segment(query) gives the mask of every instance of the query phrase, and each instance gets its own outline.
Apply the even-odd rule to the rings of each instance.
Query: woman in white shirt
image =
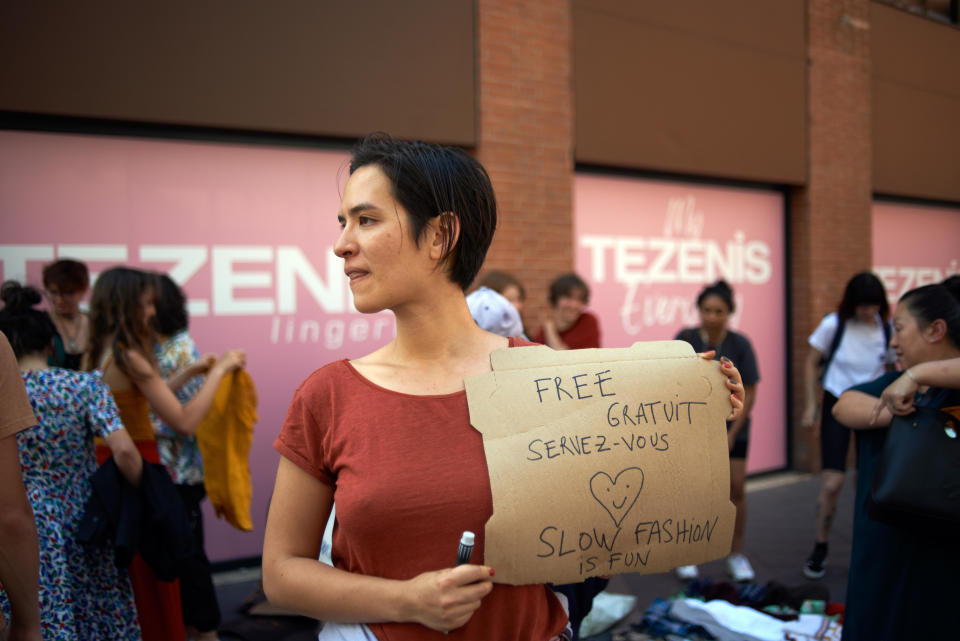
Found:
[[[839,495],[843,486],[850,435],[849,429],[833,417],[832,408],[841,394],[852,386],[875,379],[893,366],[896,356],[889,348],[889,305],[883,284],[873,273],[864,272],[851,277],[837,311],[827,315],[809,338],[810,350],[805,366],[806,407],[800,423],[807,429],[815,429],[818,410],[818,380],[823,386],[823,401],[820,408],[821,483],[816,516],[815,545],[802,570],[809,579],[820,579],[825,573],[829,534],[834,518]]]

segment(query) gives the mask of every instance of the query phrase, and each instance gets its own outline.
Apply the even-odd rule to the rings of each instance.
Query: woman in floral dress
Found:
[[[7,281],[0,292],[5,307],[0,312],[0,330],[6,334],[14,350],[38,425],[17,435],[23,479],[36,520],[39,541],[40,575],[39,597],[44,640],[141,640],[129,578],[115,566],[112,553],[108,548],[85,551],[76,540],[78,524],[91,489],[89,479],[96,467],[93,436],[104,437],[123,476],[134,485],[138,484],[143,463],[121,422],[109,391],[97,375],[47,366],[55,329],[47,314],[32,307],[42,298],[35,289]],[[0,608],[9,614],[9,601],[0,590]]]

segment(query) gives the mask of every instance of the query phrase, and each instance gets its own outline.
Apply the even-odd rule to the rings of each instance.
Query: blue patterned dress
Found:
[[[141,635],[128,575],[116,569],[111,551],[105,548],[88,554],[76,540],[76,530],[91,489],[89,478],[95,470],[94,436],[104,437],[123,427],[110,391],[97,374],[54,368],[22,373],[38,425],[17,435],[23,479],[37,524],[40,562],[40,602],[43,637],[45,641],[141,640]],[[8,616],[10,605],[5,593],[0,590],[0,607]]]

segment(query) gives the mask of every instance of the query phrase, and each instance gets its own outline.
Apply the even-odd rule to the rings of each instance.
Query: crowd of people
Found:
[[[341,232],[333,251],[343,260],[355,306],[361,313],[394,312],[397,333],[388,343],[364,357],[324,364],[298,386],[274,445],[280,457],[263,544],[263,588],[275,606],[324,621],[320,641],[455,639],[576,640],[577,626],[607,582],[602,578],[575,585],[510,585],[493,582],[496,570],[475,553],[474,562],[451,567],[448,544],[466,529],[476,533],[476,549],[484,550],[484,526],[493,509],[481,436],[470,424],[463,378],[489,371],[492,351],[539,343],[558,350],[600,348],[601,322],[589,308],[590,288],[576,273],[559,275],[549,286],[547,315],[528,331],[522,319],[527,292],[518,278],[501,271],[480,272],[497,224],[497,203],[485,168],[460,149],[375,136],[365,138],[354,148],[338,215]],[[8,639],[216,639],[220,615],[203,541],[204,468],[195,433],[226,376],[246,365],[242,349],[202,356],[189,334],[185,294],[169,276],[118,266],[99,274],[90,293],[89,314],[80,309],[91,282],[84,264],[61,259],[43,269],[43,292],[15,282],[3,283],[0,317],[0,603]],[[829,537],[849,460],[851,433],[855,434],[857,475],[853,546],[843,634],[849,639],[937,638],[960,622],[951,581],[960,564],[954,538],[880,522],[867,506],[890,421],[920,405],[960,415],[960,299],[957,278],[906,292],[891,314],[883,284],[869,272],[851,277],[836,311],[826,316],[809,338],[802,425],[819,433],[822,471],[811,553],[801,569],[810,580],[824,577]],[[735,582],[755,579],[744,549],[746,464],[760,371],[750,339],[729,326],[736,302],[730,285],[722,280],[705,286],[694,301],[701,322],[676,334],[726,377],[730,407],[727,429],[731,501],[736,509],[728,571]],[[160,544],[175,567],[158,566],[156,553],[132,554],[114,532],[113,547],[96,546],[86,517],[92,497],[138,495],[146,484],[168,501],[183,536]],[[331,564],[320,563],[317,550],[336,502]],[[696,565],[675,568],[683,581],[697,577]]]
[[[113,267],[100,274],[90,296],[89,315],[78,306],[89,285],[87,268],[75,260],[60,260],[46,267],[42,275],[49,309],[39,309],[43,297],[37,289],[10,280],[2,285],[0,320],[4,416],[0,417],[0,437],[10,482],[3,485],[4,504],[20,517],[17,545],[2,540],[0,606],[10,639],[137,639],[152,640],[215,639],[220,616],[203,544],[199,502],[203,499],[202,469],[193,433],[208,412],[218,385],[227,374],[246,365],[243,350],[201,357],[187,334],[185,296],[168,277],[126,267]],[[131,532],[151,528],[157,550],[138,552],[144,544]],[[178,528],[187,535],[177,541],[163,538]],[[33,522],[30,534],[22,517],[29,513]],[[108,546],[96,534],[106,526]]]

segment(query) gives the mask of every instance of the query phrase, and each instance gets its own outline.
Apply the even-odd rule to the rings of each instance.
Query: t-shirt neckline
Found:
[[[342,359],[340,362],[346,367],[351,374],[372,389],[385,393],[400,397],[412,399],[432,400],[452,399],[466,395],[466,389],[444,394],[429,394],[423,395],[415,394],[411,394],[389,389],[375,383],[366,377],[356,369],[348,359]],[[516,337],[508,337],[508,348],[513,348],[521,344]]]

